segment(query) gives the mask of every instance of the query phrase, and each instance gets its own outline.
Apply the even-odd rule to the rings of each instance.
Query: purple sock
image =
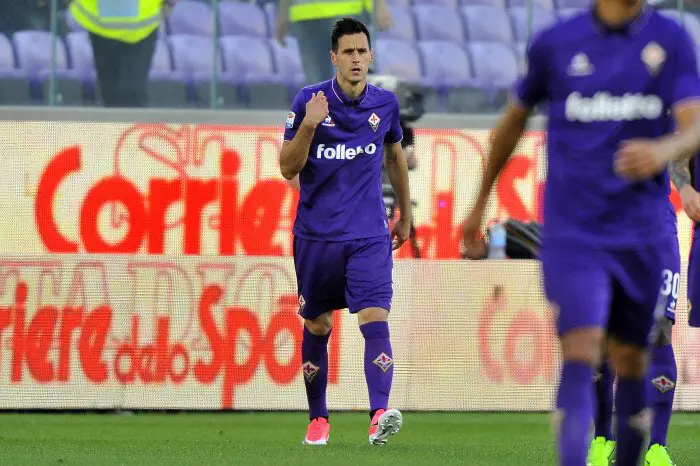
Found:
[[[593,389],[591,382],[593,375],[593,369],[586,364],[577,362],[564,362],[557,398],[557,409],[561,418],[561,423],[559,427],[559,465],[564,466],[580,466],[585,464],[589,442],[589,429],[591,421],[591,414],[594,410],[593,397]]]
[[[609,440],[613,440],[612,428],[613,406],[613,385],[614,379],[609,363],[604,361],[599,370],[599,374],[595,383],[595,389],[598,405],[597,412],[597,416],[594,417],[595,421],[595,437],[603,437]]]
[[[676,362],[672,345],[669,344],[658,348],[653,348],[651,354],[651,364],[649,372],[649,401],[653,411],[653,419],[651,428],[650,445],[659,444],[666,447],[668,429],[671,418],[677,373]]]
[[[328,377],[328,351],[327,347],[331,331],[322,337],[311,333],[305,326],[304,330],[302,344],[302,369],[305,380],[305,385],[309,409],[310,419],[329,416],[326,401],[326,393]]]
[[[649,412],[646,408],[648,395],[644,378],[638,379],[618,378],[618,384],[616,393],[617,431],[617,449],[616,466],[638,466],[642,453],[642,448],[645,438],[648,433],[650,420]]]
[[[364,366],[369,395],[370,411],[381,409],[387,409],[392,382],[394,361],[389,335],[389,327],[387,321],[378,321],[364,324],[359,327],[365,339],[365,347]]]

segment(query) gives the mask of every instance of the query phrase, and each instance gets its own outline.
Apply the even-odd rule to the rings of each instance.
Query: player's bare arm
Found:
[[[500,120],[493,134],[491,147],[489,153],[486,169],[483,176],[479,194],[472,211],[463,225],[463,236],[464,246],[467,250],[472,247],[472,243],[476,240],[476,235],[481,226],[487,202],[493,185],[506,164],[525,129],[530,110],[518,103],[511,103]]]
[[[691,179],[689,163],[689,159],[676,160],[669,165],[669,174],[674,185],[680,194],[682,201],[683,208],[688,216],[695,221],[700,221],[700,194],[693,187],[691,183]]]
[[[385,156],[384,162],[389,179],[396,196],[400,211],[400,219],[395,224],[392,229],[393,248],[398,249],[409,237],[412,214],[409,189],[407,162],[400,142],[392,144],[386,144],[384,150]]]
[[[672,162],[690,158],[700,149],[700,103],[696,101],[678,104],[673,111],[677,124],[678,130],[675,134],[656,139],[637,139],[625,141],[616,155],[615,168],[618,174],[632,180],[639,180],[648,178],[660,172]]]
[[[316,128],[328,115],[328,102],[322,90],[317,94],[313,93],[312,97],[306,105],[306,114],[296,134],[292,140],[284,142],[280,154],[280,170],[283,177],[288,180],[293,179],[303,168],[307,161],[309,151]]]

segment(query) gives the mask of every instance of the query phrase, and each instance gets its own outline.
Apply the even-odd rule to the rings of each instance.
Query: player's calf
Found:
[[[618,378],[618,384],[616,393],[617,431],[617,444],[616,465],[621,466],[636,466],[642,453],[643,442],[650,429],[651,419],[651,412],[648,408],[648,393],[645,386],[646,356],[646,351],[642,348],[611,339],[608,345],[610,356]]]
[[[651,363],[647,377],[648,381],[647,387],[649,391],[649,400],[653,413],[653,418],[647,460],[647,464],[672,464],[663,462],[669,457],[666,450],[667,440],[667,435],[671,417],[676,384],[677,370],[674,352],[671,344],[672,338],[672,320],[665,318],[659,323],[656,338],[651,351]]]
[[[302,360],[302,370],[309,409],[309,417],[311,421],[308,427],[304,443],[310,445],[323,445],[327,443],[330,431],[329,416],[326,399],[328,375],[328,351],[327,347],[331,332],[332,313],[326,313],[312,320],[306,320],[303,335],[301,352]]]
[[[590,384],[593,378],[593,368],[599,363],[604,331],[600,328],[578,328],[564,333],[560,338],[564,362],[561,375],[561,379],[556,401],[557,411],[559,455],[560,465],[580,465],[585,463],[589,441],[589,430],[593,409],[593,395]]]

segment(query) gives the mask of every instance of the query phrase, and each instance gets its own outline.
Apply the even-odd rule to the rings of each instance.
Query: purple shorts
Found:
[[[590,327],[605,328],[608,334],[623,342],[647,348],[655,322],[664,316],[676,282],[678,247],[677,238],[669,236],[660,242],[633,249],[605,249],[574,241],[553,241],[543,242],[541,253],[545,291],[549,300],[558,307],[557,328],[560,336],[574,329]],[[670,288],[665,296],[667,281]]]
[[[689,325],[692,327],[700,327],[700,309],[696,309],[696,307],[700,307],[700,246],[696,235],[693,240],[689,257],[687,281],[688,279],[688,293],[689,315]]]
[[[306,319],[313,319],[328,311],[348,308],[352,314],[369,307],[377,307],[390,310],[393,293],[393,284],[392,275],[393,263],[391,239],[389,235],[380,237],[334,242],[308,240],[294,237],[293,249],[300,307],[299,315]]]

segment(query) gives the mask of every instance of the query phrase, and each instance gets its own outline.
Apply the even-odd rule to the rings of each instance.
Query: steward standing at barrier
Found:
[[[289,22],[293,23],[292,34],[297,39],[307,85],[331,79],[335,72],[329,53],[329,43],[322,38],[328,37],[335,22],[344,17],[356,18],[367,24],[373,9],[373,2],[376,2],[377,13],[376,15],[377,25],[381,31],[391,26],[391,16],[384,0],[280,0],[276,23],[276,36],[279,43],[285,47],[289,28]]]
[[[164,6],[169,8],[176,0],[74,0],[70,6],[70,11],[77,23],[89,32],[102,102],[107,107],[145,107],[148,103],[147,87],[150,66],[155,50],[159,27],[162,21],[162,10]]]

